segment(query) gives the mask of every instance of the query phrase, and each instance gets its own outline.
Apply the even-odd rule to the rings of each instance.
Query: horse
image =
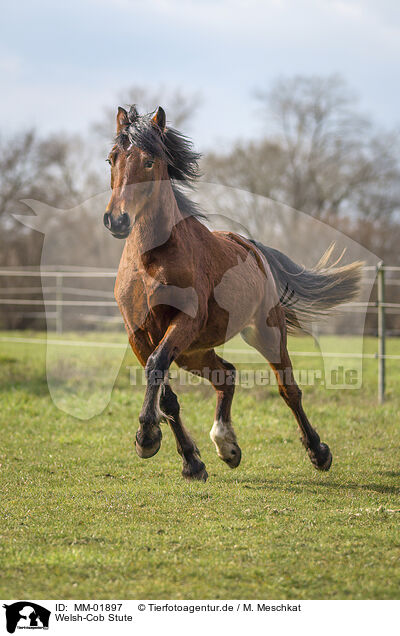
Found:
[[[205,213],[189,198],[187,188],[192,187],[199,176],[200,154],[194,151],[192,141],[175,129],[167,125],[165,112],[161,106],[151,113],[140,115],[135,105],[128,110],[118,107],[114,144],[107,159],[111,167],[111,197],[102,221],[115,238],[126,239],[115,282],[115,297],[124,321],[131,349],[145,370],[146,386],[135,443],[137,454],[142,458],[150,458],[160,450],[162,436],[160,424],[164,421],[171,427],[183,465],[182,474],[185,479],[206,481],[208,476],[198,448],[182,422],[178,399],[168,381],[168,370],[173,362],[190,372],[208,379],[216,391],[216,412],[210,436],[219,457],[231,468],[239,467],[242,454],[231,420],[231,408],[235,387],[236,368],[216,353],[215,349],[238,333],[268,361],[276,377],[280,395],[293,412],[300,431],[301,440],[314,467],[322,471],[330,470],[332,455],[328,445],[322,442],[303,410],[301,391],[295,380],[287,346],[287,333],[303,329],[337,305],[354,299],[359,291],[362,262],[347,265],[329,264],[332,249],[327,251],[314,269],[305,269],[277,250],[233,232],[211,231],[207,226]]]

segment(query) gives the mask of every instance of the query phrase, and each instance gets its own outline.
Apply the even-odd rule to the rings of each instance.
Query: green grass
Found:
[[[165,425],[162,448],[156,457],[143,462],[134,454],[133,442],[144,388],[130,386],[127,367],[137,364],[128,352],[105,412],[89,420],[79,420],[56,408],[49,395],[45,370],[45,349],[44,345],[0,342],[1,448],[0,570],[2,598],[250,598],[333,599],[398,598],[400,583],[400,448],[398,418],[400,402],[399,361],[388,361],[388,396],[384,406],[377,406],[377,361],[365,361],[361,390],[327,390],[321,385],[303,387],[305,410],[335,456],[330,473],[319,473],[312,467],[298,439],[294,418],[277,393],[276,387],[237,388],[232,415],[243,453],[242,465],[233,472],[217,458],[208,434],[213,419],[214,395],[209,386],[184,386],[179,389],[184,419],[200,448],[210,476],[208,483],[187,483],[180,478],[181,463],[171,434]],[[59,348],[68,370],[78,363],[100,368],[110,364],[110,351],[95,349]],[[106,376],[85,385],[83,372],[81,393],[95,409],[107,391]],[[313,369],[322,367],[319,359],[294,357],[296,368]],[[358,339],[329,339],[328,344],[354,350]],[[314,350],[311,340],[304,338],[291,342],[291,350]],[[400,340],[388,342],[389,353],[400,353]],[[376,351],[376,341],[367,338],[364,350]],[[5,333],[1,336],[37,337],[41,334]],[[242,356],[224,355],[245,368]],[[65,384],[73,399],[73,379]],[[88,337],[71,333],[68,338],[81,340]],[[240,341],[233,341],[231,349],[245,347]],[[260,358],[253,356],[254,363],[260,366]],[[53,382],[62,388],[59,376]]]

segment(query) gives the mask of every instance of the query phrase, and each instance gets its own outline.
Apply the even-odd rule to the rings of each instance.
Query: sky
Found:
[[[188,132],[194,138],[199,149],[222,148],[237,139],[257,138],[261,123],[254,97],[255,90],[268,88],[276,78],[283,76],[341,74],[359,98],[359,108],[384,128],[400,125],[400,7],[397,0],[73,0],[65,2],[51,0],[1,0],[0,53],[0,131],[11,132],[35,126],[45,133],[62,131],[85,133],[92,122],[101,119],[104,106],[118,107],[118,97],[128,86],[141,85],[156,90],[160,85],[170,90],[179,88],[188,93],[201,95],[201,101]]]

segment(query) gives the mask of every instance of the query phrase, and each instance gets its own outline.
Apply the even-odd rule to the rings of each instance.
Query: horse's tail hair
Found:
[[[359,261],[346,265],[338,265],[343,256],[344,251],[335,262],[329,264],[335,245],[334,243],[328,248],[314,268],[308,269],[301,267],[280,251],[263,245],[257,241],[252,241],[265,256],[272,272],[278,292],[281,305],[285,313],[288,333],[307,332],[312,331],[312,323],[328,316],[331,310],[338,305],[354,300],[359,295],[363,262]]]

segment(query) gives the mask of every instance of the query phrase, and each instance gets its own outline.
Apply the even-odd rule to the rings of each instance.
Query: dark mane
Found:
[[[202,213],[198,205],[189,198],[181,187],[193,188],[194,183],[200,175],[199,164],[201,154],[194,151],[192,141],[174,128],[166,128],[163,133],[158,126],[152,122],[153,113],[138,116],[136,107],[132,106],[128,112],[129,124],[117,136],[115,140],[116,145],[122,150],[126,150],[128,146],[133,145],[138,147],[152,156],[162,158],[168,164],[168,173],[172,183],[172,188],[179,208],[184,215],[196,217],[202,219],[206,219],[206,215]]]

